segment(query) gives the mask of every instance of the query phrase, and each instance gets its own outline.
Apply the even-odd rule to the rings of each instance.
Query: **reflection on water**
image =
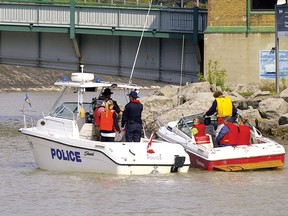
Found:
[[[1,215],[106,215],[257,215],[261,214],[268,215],[287,215],[286,205],[288,190],[287,186],[288,178],[287,166],[283,169],[227,173],[229,172],[211,172],[198,169],[192,169],[186,174],[171,174],[163,175],[155,174],[147,176],[122,176],[80,173],[52,172],[37,169],[29,144],[26,139],[18,130],[22,125],[22,117],[16,104],[23,106],[19,101],[23,98],[21,93],[14,93],[6,99],[12,103],[0,104],[3,112],[0,116],[0,160],[1,184],[0,206]],[[45,111],[47,105],[54,103],[55,96],[47,95],[48,100],[43,100],[43,95],[34,94],[32,107],[39,100],[44,103],[40,107]],[[8,97],[5,93],[2,99]]]

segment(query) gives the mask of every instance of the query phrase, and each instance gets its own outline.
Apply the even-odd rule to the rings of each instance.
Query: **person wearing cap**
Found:
[[[106,101],[111,100],[113,101],[113,108],[119,116],[120,114],[121,116],[122,112],[118,104],[117,105],[117,101],[113,100],[111,97],[111,96],[113,93],[110,88],[105,88],[103,92],[102,91],[102,96],[104,97]]]
[[[221,124],[223,120],[222,119],[222,118],[227,117],[236,117],[237,112],[237,108],[234,105],[231,100],[228,96],[224,96],[222,92],[220,91],[215,91],[213,95],[215,99],[212,104],[208,111],[206,112],[204,116],[208,116],[212,115],[216,113],[217,117],[218,124]]]
[[[140,142],[141,138],[142,126],[142,120],[141,118],[143,109],[143,105],[140,103],[138,95],[136,91],[131,91],[129,95],[129,103],[125,105],[125,107],[122,118],[121,125],[122,130],[125,130],[125,136],[126,142]]]

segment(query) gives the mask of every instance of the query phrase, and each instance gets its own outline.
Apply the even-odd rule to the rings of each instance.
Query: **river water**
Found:
[[[0,125],[0,165],[1,181],[0,205],[1,215],[39,215],[43,216],[50,215],[79,215],[83,216],[100,215],[206,215],[287,215],[288,211],[287,205],[288,197],[288,173],[287,164],[283,169],[240,172],[211,172],[192,168],[187,174],[173,174],[163,175],[155,174],[147,176],[124,176],[78,173],[53,172],[40,170],[36,165],[29,145],[25,137],[18,132],[19,128],[23,126],[21,111],[23,107],[24,93],[0,93],[1,104]],[[39,93],[29,93],[31,104],[30,110],[41,110],[46,114],[59,93]],[[31,112],[33,116],[39,116],[41,112]],[[287,143],[283,143],[287,151]]]

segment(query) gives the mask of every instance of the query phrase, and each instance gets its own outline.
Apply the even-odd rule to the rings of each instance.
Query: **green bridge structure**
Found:
[[[204,34],[207,24],[207,9],[156,6],[123,4],[104,4],[72,1],[68,2],[40,1],[21,1],[0,1],[0,60],[2,64],[13,64],[62,69],[75,71],[79,71],[80,65],[84,65],[84,71],[99,74],[104,74],[122,76],[130,76],[134,61],[135,67],[134,77],[168,82],[177,83],[181,80],[185,82],[195,82],[199,73],[203,68],[203,44]],[[138,47],[139,53],[135,59]]]

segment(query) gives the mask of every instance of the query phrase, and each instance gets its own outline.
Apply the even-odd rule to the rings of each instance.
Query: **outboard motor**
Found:
[[[172,166],[171,169],[171,173],[175,173],[178,172],[178,168],[184,167],[183,166],[186,158],[183,156],[175,155],[174,164],[173,168]]]

